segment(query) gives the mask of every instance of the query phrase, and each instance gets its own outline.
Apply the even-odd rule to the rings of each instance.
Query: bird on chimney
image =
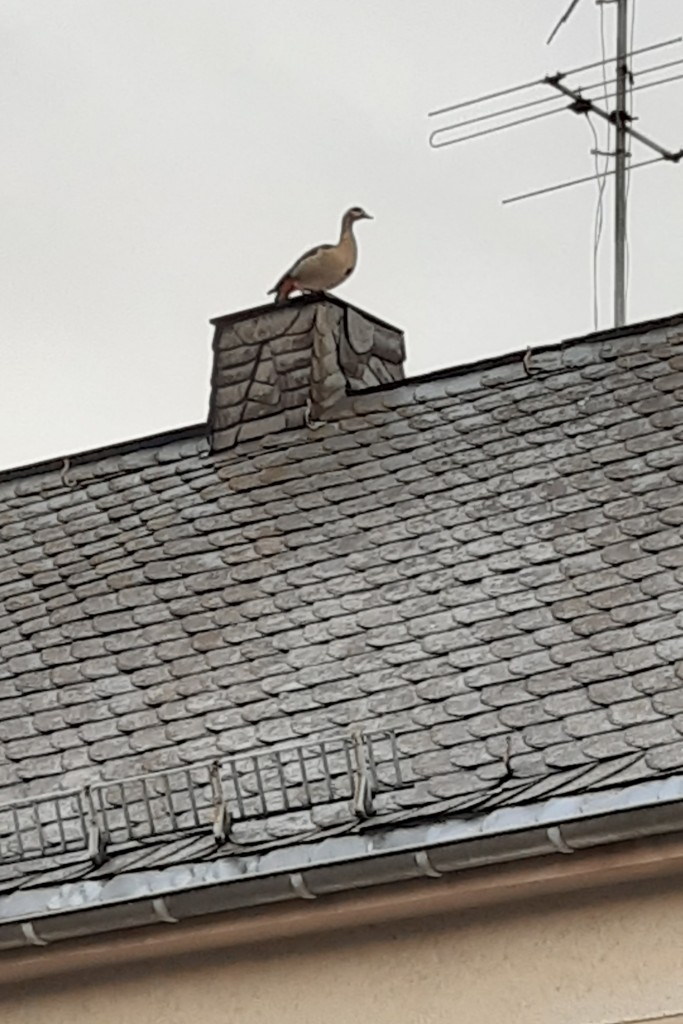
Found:
[[[357,245],[353,230],[354,224],[361,219],[373,219],[362,208],[357,206],[349,209],[343,216],[339,241],[335,244],[322,244],[304,253],[280,279],[267,294],[275,294],[275,303],[279,304],[285,301],[292,292],[297,291],[304,293],[323,293],[337,287],[350,276],[355,268],[357,260]]]

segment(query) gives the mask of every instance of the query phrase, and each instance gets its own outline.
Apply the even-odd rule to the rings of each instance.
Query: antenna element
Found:
[[[430,118],[499,100],[513,94],[542,87],[554,89],[559,96],[547,96],[484,112],[433,130],[429,137],[430,146],[436,149],[478,138],[542,119],[564,110],[587,116],[595,115],[615,128],[615,149],[606,155],[614,159],[613,169],[523,193],[503,200],[505,204],[561,190],[599,178],[614,176],[614,326],[619,327],[625,325],[627,313],[627,223],[628,179],[630,171],[662,161],[677,163],[683,161],[683,148],[672,152],[633,127],[633,117],[628,108],[628,96],[634,92],[680,80],[682,74],[634,86],[634,78],[683,63],[682,59],[633,71],[629,59],[647,52],[681,43],[682,36],[629,51],[628,38],[629,0],[595,0],[597,5],[616,4],[616,56],[597,61],[508,88],[489,92],[482,96],[430,111]],[[603,81],[571,87],[565,83],[568,77],[615,63],[615,78],[608,82],[603,74]],[[630,163],[629,140],[637,142],[658,154],[657,158]],[[578,6],[579,0],[572,0],[547,40],[549,44]],[[586,94],[598,88],[605,90],[600,99],[615,101],[613,110],[604,109]],[[543,111],[504,121],[505,116],[546,104],[556,104]],[[462,129],[482,124],[479,129],[462,134]],[[615,93],[607,94],[608,85],[615,85]],[[562,96],[571,102],[561,103]]]

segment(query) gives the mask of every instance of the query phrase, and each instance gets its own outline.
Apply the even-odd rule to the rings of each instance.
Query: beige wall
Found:
[[[274,948],[231,949],[104,971],[89,971],[24,982],[0,988],[1,1024],[249,1024],[451,1024],[459,1021],[476,1024],[596,1024],[653,1019],[683,1013],[683,891],[670,882],[664,887],[643,886],[609,897],[586,893],[484,913],[455,911],[446,916],[278,943]]]

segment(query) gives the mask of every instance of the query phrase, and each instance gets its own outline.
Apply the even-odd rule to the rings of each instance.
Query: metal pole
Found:
[[[616,328],[626,323],[626,229],[627,207],[626,182],[627,140],[627,86],[628,66],[626,57],[628,50],[628,0],[617,0],[616,104],[614,114],[616,142],[615,151],[615,235],[614,280],[614,319]]]

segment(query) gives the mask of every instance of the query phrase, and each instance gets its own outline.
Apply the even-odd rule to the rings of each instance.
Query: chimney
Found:
[[[225,450],[244,440],[258,438],[290,428],[334,418],[349,393],[403,378],[404,344],[402,332],[367,313],[330,296],[304,296],[280,306],[268,305],[211,320],[215,326],[209,426],[213,451]]]

